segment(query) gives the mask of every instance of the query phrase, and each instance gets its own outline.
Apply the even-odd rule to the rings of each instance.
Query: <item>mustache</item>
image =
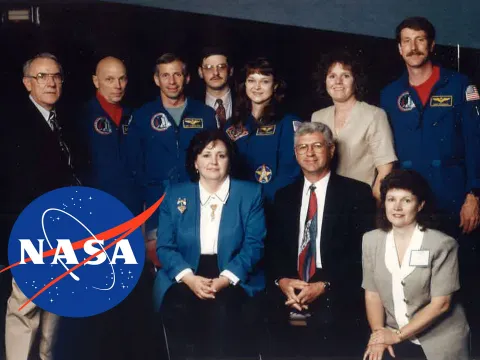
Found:
[[[409,57],[415,55],[426,55],[426,54],[420,51],[416,50],[412,50],[411,52],[407,53],[407,55],[405,56]]]

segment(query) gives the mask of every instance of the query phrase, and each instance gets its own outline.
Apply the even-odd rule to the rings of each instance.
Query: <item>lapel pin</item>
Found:
[[[182,215],[186,209],[186,198],[178,198],[177,203],[177,208]]]

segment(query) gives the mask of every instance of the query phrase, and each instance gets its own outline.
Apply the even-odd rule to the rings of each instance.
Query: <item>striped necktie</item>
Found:
[[[217,122],[220,129],[224,129],[223,128],[226,122],[226,110],[224,106],[223,101],[222,99],[217,99],[215,103],[217,105],[216,112]]]

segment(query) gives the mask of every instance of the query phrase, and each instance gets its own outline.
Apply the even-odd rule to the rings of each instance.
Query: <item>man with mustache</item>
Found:
[[[461,272],[463,290],[470,291],[464,287],[476,283],[476,279],[467,277],[479,273],[473,271],[475,246],[479,235],[480,213],[479,209],[480,181],[480,102],[478,90],[466,76],[433,64],[431,58],[435,44],[435,28],[427,19],[420,17],[412,17],[404,20],[397,26],[396,37],[399,52],[405,63],[408,70],[400,78],[386,87],[381,93],[381,105],[388,114],[392,127],[400,168],[417,170],[428,182],[435,196],[441,230],[458,239],[460,244]],[[467,306],[474,301],[474,295],[466,297],[465,302]]]
[[[232,114],[234,97],[229,84],[229,81],[233,75],[234,68],[229,62],[229,58],[228,53],[224,49],[216,47],[208,47],[203,49],[202,54],[202,61],[198,68],[199,77],[204,80],[206,89],[205,98],[205,103],[216,111],[216,117],[219,128],[223,128],[227,120],[231,118]]]

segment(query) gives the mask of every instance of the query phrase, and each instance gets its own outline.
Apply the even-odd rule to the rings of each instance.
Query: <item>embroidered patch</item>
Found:
[[[112,132],[112,128],[109,120],[105,117],[98,117],[94,122],[94,128],[97,133],[101,135],[110,135]]]
[[[432,96],[430,99],[430,106],[433,107],[452,107],[453,105],[453,96],[449,95],[445,95],[443,96]]]
[[[255,177],[258,182],[262,184],[265,184],[270,182],[272,177],[272,171],[267,165],[263,164],[256,169],[255,173]]]
[[[236,127],[233,125],[226,130],[226,133],[232,141],[235,141],[243,137],[248,135],[248,130],[242,126],[243,127]]]
[[[172,126],[172,125],[165,114],[163,113],[158,113],[154,115],[153,115],[151,119],[151,126],[153,130],[160,132],[166,131],[168,128]]]
[[[293,127],[293,131],[296,132],[301,124],[302,124],[302,122],[297,120],[294,120],[292,123]]]
[[[187,118],[183,119],[183,128],[191,129],[192,128],[199,128],[199,129],[203,128],[203,119],[201,118]]]
[[[262,126],[257,129],[256,134],[258,136],[265,136],[274,135],[276,129],[276,125],[269,125],[267,126]]]
[[[398,108],[402,111],[407,112],[405,111],[410,111],[414,108],[416,107],[408,91],[403,93],[398,97],[397,102]]]
[[[475,85],[469,85],[466,90],[466,101],[473,101],[480,100],[479,92],[478,91]]]

